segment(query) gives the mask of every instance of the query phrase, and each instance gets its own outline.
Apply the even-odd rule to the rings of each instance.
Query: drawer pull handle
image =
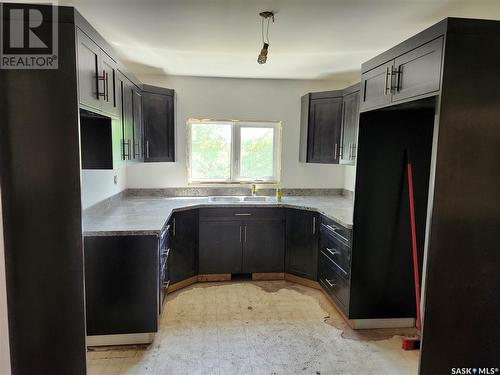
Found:
[[[235,216],[250,216],[253,214],[249,213],[235,213]]]
[[[328,247],[325,249],[333,255],[337,255],[338,253],[340,256],[340,252],[334,249],[328,248]]]
[[[326,283],[331,287],[335,287],[337,285],[336,283],[332,283],[330,280],[326,279],[325,278]]]

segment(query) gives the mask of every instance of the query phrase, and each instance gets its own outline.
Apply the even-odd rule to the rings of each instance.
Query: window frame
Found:
[[[187,145],[186,150],[187,157],[186,158],[187,176],[189,185],[238,184],[249,184],[253,183],[266,184],[278,184],[281,179],[282,136],[282,121],[259,121],[229,120],[197,119],[188,119],[186,123],[186,141]],[[195,124],[226,124],[231,127],[230,167],[230,175],[228,179],[205,179],[193,178],[191,174],[192,170],[192,135],[192,125]],[[240,175],[241,151],[241,128],[251,128],[253,127],[266,128],[273,128],[273,175],[259,178],[245,178]]]

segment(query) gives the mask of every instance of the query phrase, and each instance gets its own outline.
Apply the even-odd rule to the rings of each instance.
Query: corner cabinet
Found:
[[[170,253],[169,251],[168,266],[170,283],[174,284],[194,276],[198,274],[198,210],[188,210],[174,213],[169,223]]]
[[[310,93],[302,97],[301,116],[300,162],[315,163],[338,164],[340,155],[341,126],[342,122],[342,91],[332,91],[328,92]]]
[[[359,125],[359,84],[358,84],[346,89],[343,97],[342,120],[342,129],[340,153],[340,159],[339,164],[350,165],[355,165],[357,150],[357,137]]]
[[[316,212],[294,209],[286,209],[286,242],[285,265],[285,271],[290,274],[317,281],[318,248],[319,228],[319,216]]]
[[[417,99],[438,94],[440,87],[443,51],[443,37],[441,36],[407,52],[403,53],[397,57],[367,71],[362,74],[361,87],[361,99],[360,110],[364,111],[385,106],[404,101]]]
[[[175,136],[174,97],[174,90],[151,86],[147,85],[143,85],[142,100],[143,121],[144,131],[144,162],[175,162]]]

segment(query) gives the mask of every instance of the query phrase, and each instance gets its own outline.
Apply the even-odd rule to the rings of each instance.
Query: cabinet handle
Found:
[[[173,235],[175,238],[176,232],[176,218],[173,218]]]
[[[334,157],[337,158],[338,152],[338,143],[335,143],[334,148]]]
[[[235,216],[250,216],[253,214],[249,213],[235,213]]]
[[[312,234],[314,235],[316,232],[316,218],[314,215],[312,223]]]
[[[104,69],[103,72],[102,76],[97,75],[97,81],[99,84],[99,81],[103,81],[103,90],[102,94],[99,90],[99,86],[98,84],[97,91],[97,98],[98,100],[101,96],[105,98],[106,98],[106,73]]]
[[[334,249],[333,249],[326,247],[326,250],[333,255],[341,254],[340,253],[340,252]]]
[[[330,287],[333,287],[337,285],[336,283],[332,283],[330,280],[326,279],[325,280]]]
[[[147,158],[151,157],[149,155],[149,142],[147,139],[146,144],[146,156]]]
[[[401,85],[402,65],[399,65],[397,70],[393,71],[393,75],[394,73],[397,77],[396,81],[396,85],[395,89],[398,93],[400,91]]]
[[[131,141],[132,140],[128,139],[128,160],[131,160]]]
[[[351,160],[355,160],[356,156],[354,150],[355,152],[356,146],[357,145],[353,143],[352,146]]]
[[[247,227],[245,224],[244,229],[244,242],[247,242]]]
[[[105,101],[108,102],[109,102],[109,81],[108,72],[106,72],[105,75]]]
[[[239,231],[239,241],[241,244],[242,240],[242,227],[240,224]]]

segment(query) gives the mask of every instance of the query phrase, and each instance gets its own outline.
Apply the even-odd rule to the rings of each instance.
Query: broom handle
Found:
[[[415,215],[414,207],[413,184],[413,177],[411,160],[408,155],[407,168],[409,195],[410,219],[411,226],[412,248],[413,265],[414,277],[415,293],[416,303],[416,316],[417,314],[416,326],[418,330],[421,330],[420,302],[420,294],[419,271],[418,267],[417,244],[416,236]]]

